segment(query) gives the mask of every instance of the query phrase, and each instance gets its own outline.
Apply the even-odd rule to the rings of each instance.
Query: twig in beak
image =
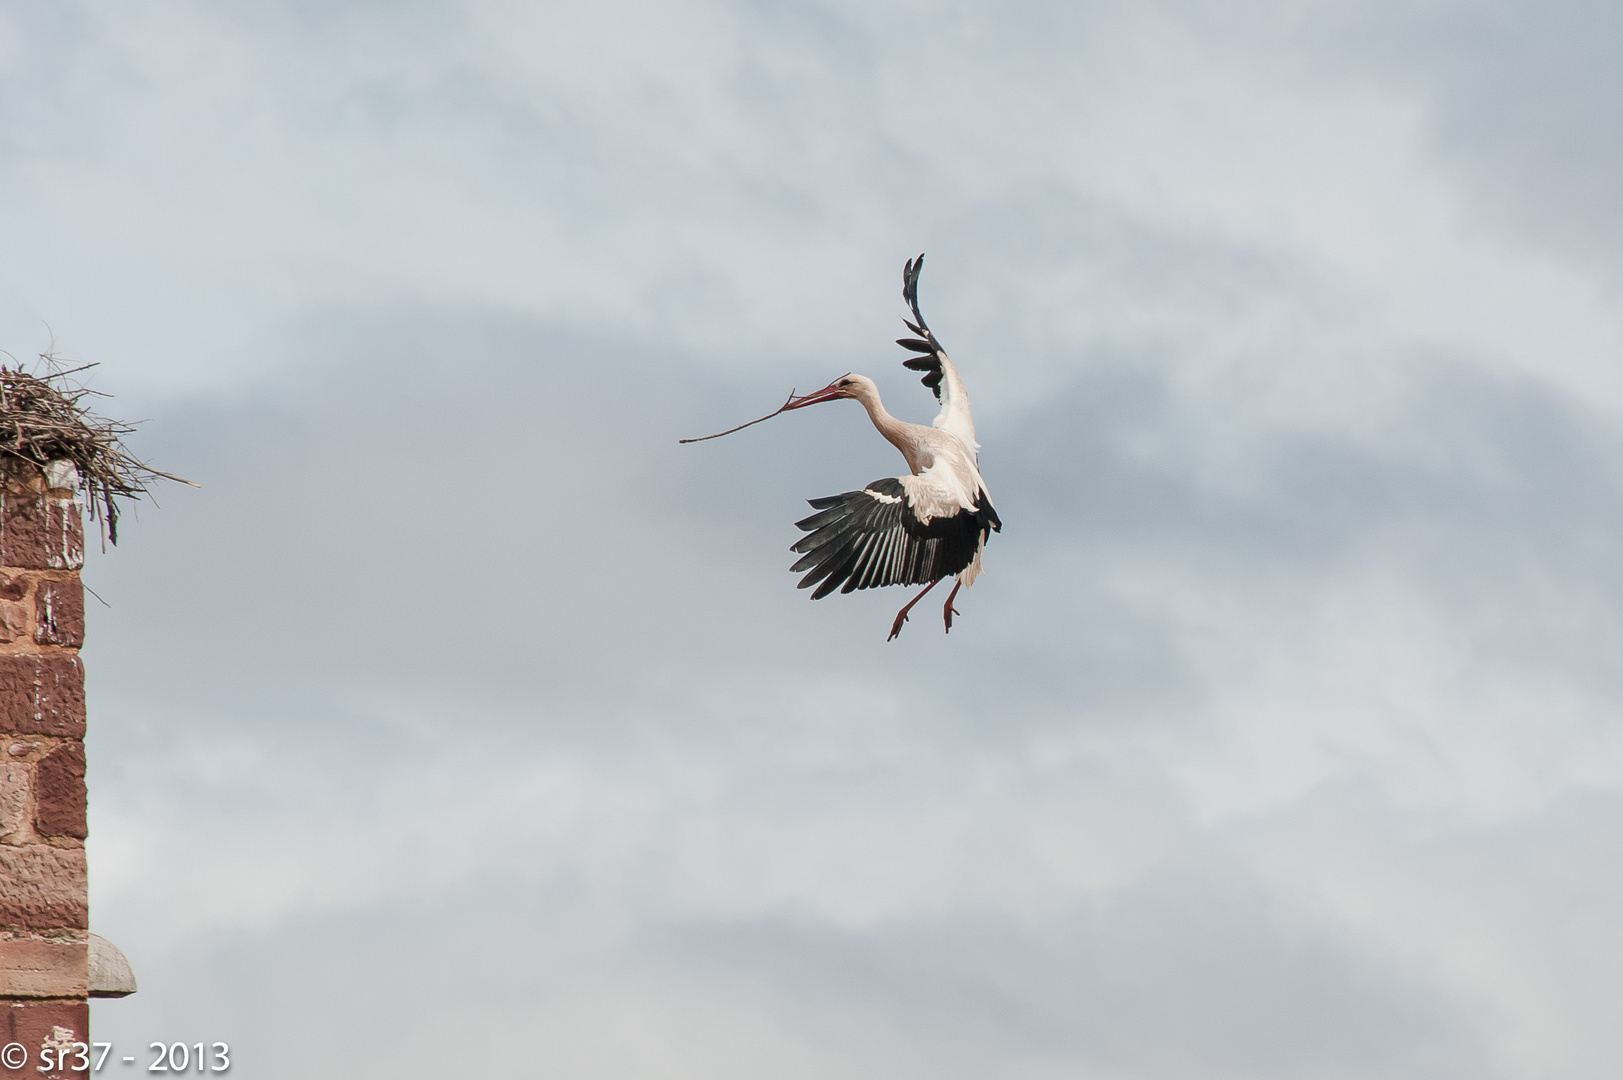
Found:
[[[778,409],[762,417],[715,434],[697,438],[679,439],[679,444],[686,444],[709,440],[733,433],[772,418],[789,408],[797,399],[793,389],[783,405]]]

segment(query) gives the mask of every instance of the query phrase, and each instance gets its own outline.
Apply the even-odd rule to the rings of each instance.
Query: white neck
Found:
[[[853,387],[852,396],[863,405],[876,429],[904,455],[912,472],[917,473],[929,463],[922,460],[920,441],[913,436],[911,429],[915,426],[894,417],[885,409],[877,389],[871,383],[863,382]]]

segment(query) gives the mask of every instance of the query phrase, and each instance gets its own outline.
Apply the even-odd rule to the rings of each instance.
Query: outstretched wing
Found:
[[[927,325],[920,311],[918,299],[918,279],[924,255],[920,254],[916,259],[908,260],[904,268],[903,298],[909,305],[913,318],[904,322],[917,337],[896,339],[897,343],[917,355],[904,361],[904,366],[925,373],[920,381],[930,389],[941,403],[941,408],[932,425],[958,436],[973,452],[979,449],[975,436],[968,395],[954,366]]]
[[[798,584],[801,589],[817,586],[812,599],[821,599],[839,588],[842,593],[897,584],[924,584],[961,572],[973,562],[989,529],[1001,528],[995,512],[982,491],[973,510],[954,505],[952,513],[921,521],[908,488],[928,482],[925,477],[889,478],[874,481],[861,490],[808,501],[817,512],[795,524],[809,533],[790,549],[804,556],[791,567],[792,572],[808,571]]]

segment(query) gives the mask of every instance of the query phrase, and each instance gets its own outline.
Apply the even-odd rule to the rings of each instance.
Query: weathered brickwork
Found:
[[[37,582],[34,591],[35,626],[34,635],[37,644],[65,646],[75,648],[82,646],[84,634],[84,591],[81,583],[73,577],[65,580],[44,579]]]
[[[0,978],[5,978],[8,994],[21,997],[61,997],[66,992],[72,997],[88,992],[89,964],[88,932],[56,931],[49,933],[21,931],[0,931]]]
[[[84,596],[78,573],[84,558],[82,515],[71,491],[47,490],[42,471],[14,462],[0,464],[0,1043],[19,1042],[30,1050],[31,1061],[23,1071],[0,1073],[45,1078],[71,1074],[37,1069],[42,1046],[88,1039],[87,974],[88,908],[85,851],[86,826],[84,673],[77,654],[84,637]]]
[[[73,741],[61,743],[40,759],[35,768],[34,787],[35,813],[35,829],[41,836],[50,838],[71,837],[83,840],[86,836],[86,817],[85,756],[82,742]]]
[[[66,652],[7,655],[0,651],[0,733],[8,733],[83,738],[85,711],[82,668],[77,656]]]
[[[84,540],[81,512],[70,493],[48,493],[42,490],[14,490],[27,485],[17,482],[14,471],[4,482],[4,490],[0,490],[0,566],[34,569],[78,570],[84,563]]]
[[[0,1001],[0,1043],[20,1043],[29,1051],[29,1060],[22,1069],[10,1070],[0,1064],[0,1078],[29,1077],[35,1080],[83,1080],[87,1074],[63,1069],[42,1070],[38,1064],[41,1050],[48,1046],[54,1049],[75,1042],[89,1042],[89,1022],[88,1000],[80,997],[76,1000],[48,1000]],[[74,1063],[70,1057],[70,1068]]]
[[[28,845],[0,845],[0,926],[39,930],[56,929],[88,929],[87,880],[84,848],[80,847],[60,847],[36,842]]]

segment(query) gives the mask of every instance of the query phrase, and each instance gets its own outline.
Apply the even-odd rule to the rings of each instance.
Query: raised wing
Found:
[[[792,572],[808,571],[798,584],[801,589],[817,586],[812,599],[821,599],[838,589],[842,592],[899,584],[924,584],[961,572],[975,562],[987,533],[1001,524],[982,490],[973,509],[964,509],[950,492],[933,492],[926,476],[890,477],[874,481],[861,490],[808,501],[817,512],[795,524],[809,533],[790,549],[804,556],[791,567]],[[930,517],[930,508],[950,508],[952,512]]]
[[[922,253],[917,259],[908,260],[904,268],[904,299],[909,305],[913,319],[903,321],[917,337],[897,339],[897,343],[917,355],[905,361],[903,366],[925,373],[920,382],[931,389],[942,405],[932,425],[954,434],[973,452],[978,450],[968,395],[954,366],[927,325],[920,311],[918,299],[918,279],[924,257]]]

